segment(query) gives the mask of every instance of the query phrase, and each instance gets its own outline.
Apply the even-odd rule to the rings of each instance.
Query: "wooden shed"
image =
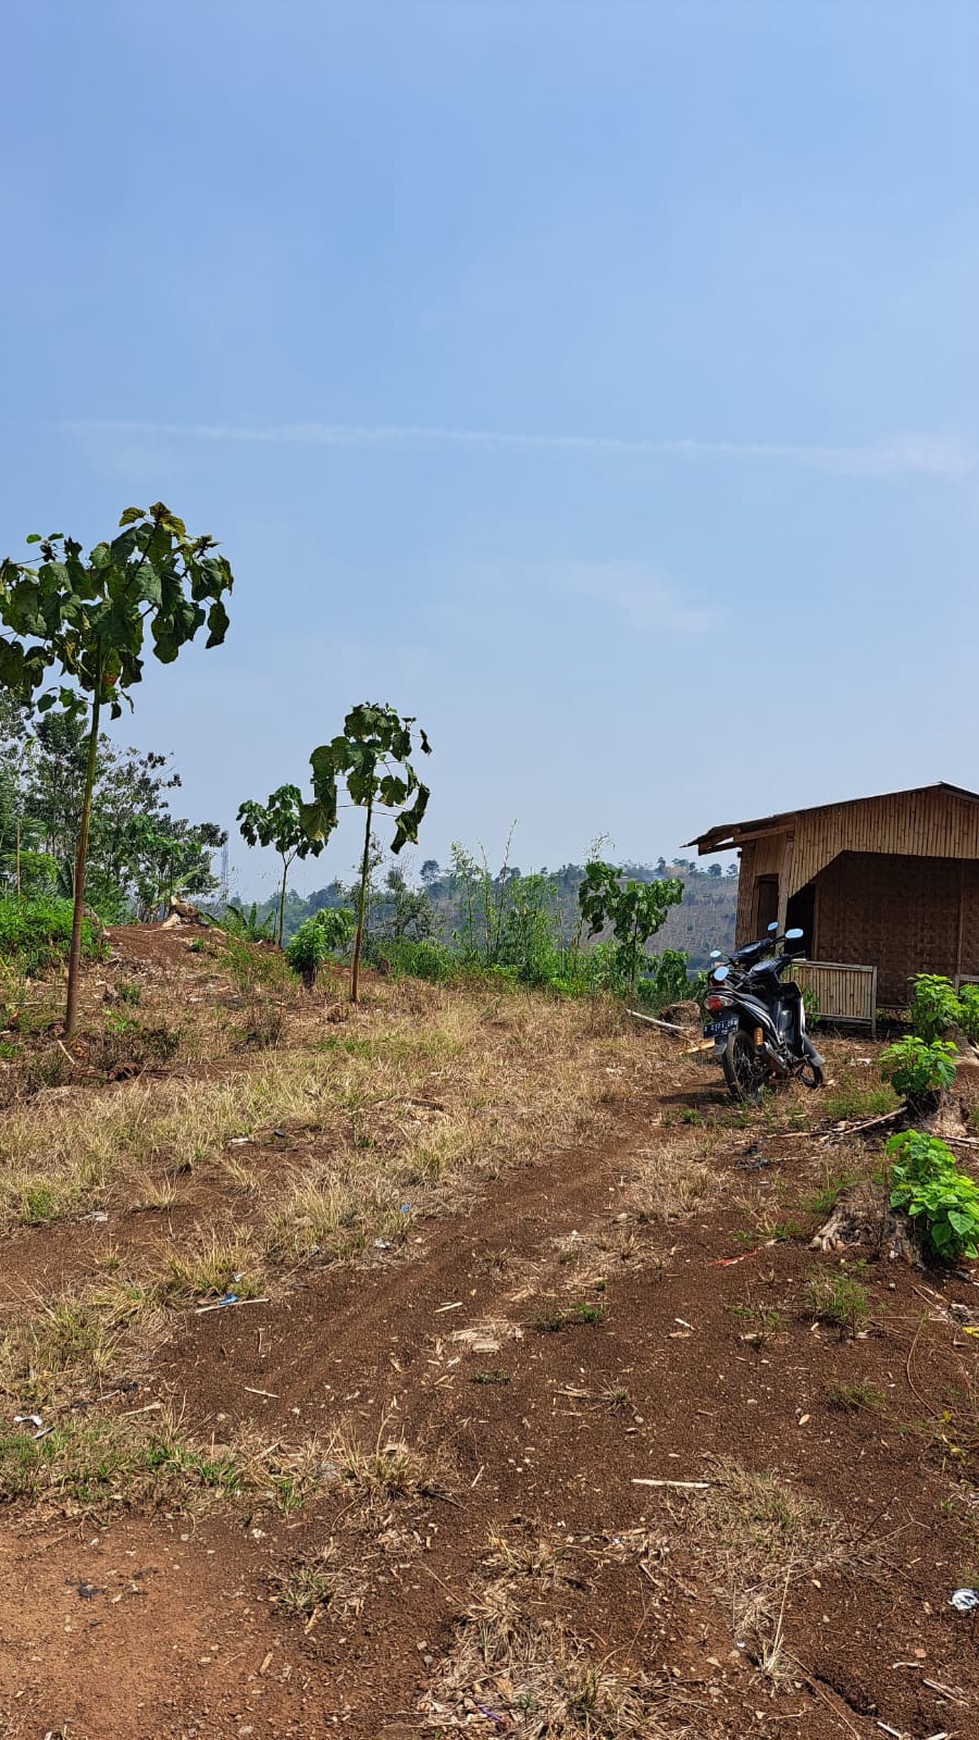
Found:
[[[693,841],[700,855],[739,849],[740,874],[736,929],[736,946],[760,936],[770,922],[803,928],[806,958],[826,972],[811,979],[825,1014],[871,1021],[875,1007],[902,1008],[909,1002],[909,977],[918,972],[941,973],[956,982],[979,978],[979,794],[942,782],[931,786],[782,813],[713,828]],[[837,968],[835,986],[827,974]]]

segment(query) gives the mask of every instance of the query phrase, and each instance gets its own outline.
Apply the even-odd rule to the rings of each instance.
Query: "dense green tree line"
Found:
[[[149,918],[167,906],[171,897],[204,898],[218,891],[212,868],[212,854],[224,844],[226,835],[215,822],[190,822],[172,813],[172,795],[181,786],[165,755],[118,748],[101,732],[97,740],[88,849],[86,903],[107,922]],[[0,893],[73,899],[77,841],[84,798],[89,743],[85,721],[75,712],[54,710],[39,715],[0,691]]]

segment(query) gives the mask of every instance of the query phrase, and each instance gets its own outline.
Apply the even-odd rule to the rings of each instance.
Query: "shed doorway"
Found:
[[[777,923],[779,907],[779,878],[773,874],[758,877],[755,884],[753,916],[754,939],[762,937],[771,923]]]

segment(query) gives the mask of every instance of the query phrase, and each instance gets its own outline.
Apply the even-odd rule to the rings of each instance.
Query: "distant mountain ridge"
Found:
[[[652,952],[674,949],[687,952],[692,969],[703,968],[713,947],[726,952],[733,947],[738,884],[737,874],[719,873],[719,865],[705,872],[693,861],[681,859],[668,863],[661,857],[655,865],[628,863],[622,866],[622,876],[644,882],[676,876],[684,885],[684,902],[668,912],[666,921],[651,943]],[[552,896],[556,929],[564,941],[570,941],[579,926],[578,889],[585,869],[582,865],[568,864],[553,872],[545,868],[526,875],[512,865],[487,879],[494,898],[506,888],[508,896],[515,897],[521,885],[545,878]],[[448,942],[461,927],[460,876],[432,860],[422,862],[418,889],[431,905],[432,934]],[[355,891],[338,879],[304,898],[290,891],[286,902],[285,935],[292,936],[304,919],[325,908],[352,905]],[[394,894],[387,886],[374,887],[370,903],[370,931],[383,931],[394,909]],[[272,897],[258,906],[262,917],[276,909],[277,902]],[[401,867],[395,859],[393,869],[399,873]]]

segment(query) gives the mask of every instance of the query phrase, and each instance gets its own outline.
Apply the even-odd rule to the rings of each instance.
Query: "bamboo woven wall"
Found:
[[[909,1003],[909,977],[916,972],[934,972],[953,978],[959,973],[979,973],[979,865],[940,858],[846,852],[819,874],[813,954],[817,959],[866,963],[878,967],[878,999],[883,1006],[900,1007]]]

